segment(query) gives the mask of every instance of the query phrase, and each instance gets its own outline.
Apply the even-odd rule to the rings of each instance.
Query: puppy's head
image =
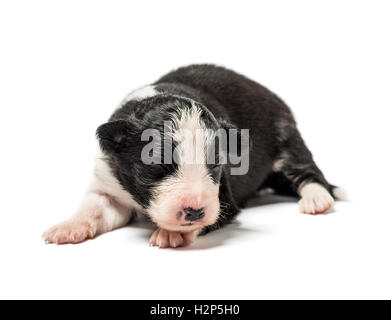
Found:
[[[226,122],[218,121],[208,109],[202,105],[191,100],[179,97],[162,95],[136,102],[138,107],[126,106],[115,113],[108,123],[102,125],[98,128],[97,133],[101,148],[105,154],[114,174],[122,185],[145,210],[152,220],[162,228],[174,231],[189,232],[213,224],[218,220],[220,208],[219,197],[219,186],[223,168],[226,162],[222,140],[219,135],[230,127]]]

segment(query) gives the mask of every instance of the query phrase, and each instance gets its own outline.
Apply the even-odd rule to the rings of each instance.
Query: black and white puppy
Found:
[[[134,91],[126,97],[107,122],[97,129],[97,137],[100,147],[96,158],[93,179],[82,203],[74,217],[47,230],[42,236],[47,243],[77,243],[128,224],[134,212],[144,213],[156,224],[157,229],[151,237],[150,244],[161,248],[184,246],[194,241],[197,235],[219,228],[230,222],[245,205],[247,200],[262,188],[273,188],[276,192],[300,197],[299,206],[301,212],[309,214],[323,213],[332,206],[334,198],[344,198],[343,190],[330,185],[315,163],[298,130],[292,113],[282,100],[263,86],[235,72],[212,65],[191,65],[169,73],[153,84]],[[208,161],[212,153],[214,161]]]

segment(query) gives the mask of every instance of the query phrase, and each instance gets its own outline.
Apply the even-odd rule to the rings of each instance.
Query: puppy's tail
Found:
[[[349,199],[349,197],[347,191],[341,187],[333,186],[332,185],[331,192],[333,197],[337,200],[348,201]]]

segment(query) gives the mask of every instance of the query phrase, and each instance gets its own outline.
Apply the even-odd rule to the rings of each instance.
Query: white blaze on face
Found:
[[[217,220],[219,212],[219,185],[214,183],[210,176],[209,172],[206,165],[208,147],[213,141],[214,135],[213,131],[206,128],[201,118],[202,110],[195,105],[190,109],[184,109],[178,117],[173,120],[173,128],[172,137],[176,145],[174,160],[178,165],[177,174],[164,180],[156,189],[156,196],[150,207],[149,212],[152,218],[159,226],[168,230],[175,230],[189,231],[213,224]],[[202,220],[193,222],[193,226],[189,226],[183,227],[184,221],[183,209],[189,207],[196,209],[204,208],[205,215]]]
[[[213,141],[215,135],[213,131],[207,128],[201,118],[202,110],[195,105],[193,105],[191,109],[184,109],[177,119],[173,119],[174,124],[173,127],[173,140],[178,144],[176,148],[178,157],[177,162],[180,165],[193,164],[197,164],[205,166],[208,146],[210,146]]]

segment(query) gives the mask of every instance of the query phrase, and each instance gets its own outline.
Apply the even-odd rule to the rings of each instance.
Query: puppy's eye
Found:
[[[175,172],[175,166],[168,164],[152,164],[151,167],[153,171],[157,174],[165,175],[172,174]]]
[[[216,171],[222,166],[219,164],[212,164],[211,166],[211,170],[216,170]]]

